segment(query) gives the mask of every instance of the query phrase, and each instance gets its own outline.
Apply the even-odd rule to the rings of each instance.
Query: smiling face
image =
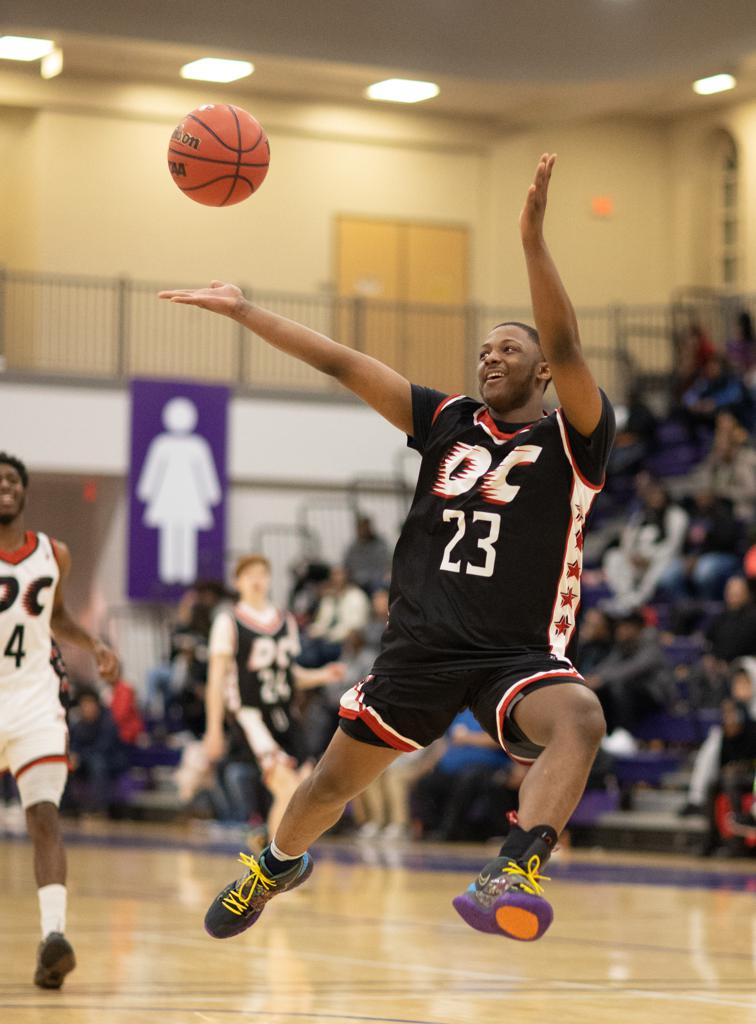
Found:
[[[541,348],[526,330],[513,324],[504,324],[494,328],[485,339],[479,351],[478,373],[479,391],[485,403],[496,413],[505,417],[510,411],[521,409],[536,397],[540,399],[550,378],[549,370]]]
[[[23,510],[25,502],[25,488],[20,474],[14,466],[6,463],[0,463],[0,526],[8,526],[19,517]]]

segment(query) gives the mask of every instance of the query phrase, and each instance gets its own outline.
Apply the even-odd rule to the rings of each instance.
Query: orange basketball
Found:
[[[246,199],[260,187],[267,173],[270,157],[269,144],[263,128],[253,116],[238,106],[205,104],[190,112],[173,131],[168,149],[168,166],[173,179],[179,189],[196,202],[215,207],[234,205]]]

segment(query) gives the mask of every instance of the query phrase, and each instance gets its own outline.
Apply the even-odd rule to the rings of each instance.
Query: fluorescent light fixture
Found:
[[[438,95],[440,91],[439,87],[435,83],[422,81],[393,78],[369,85],[367,95],[370,99],[406,103],[415,103],[430,99]]]
[[[47,55],[53,50],[55,45],[52,40],[27,37],[7,36],[0,36],[0,58],[24,61],[32,61],[37,60]]]
[[[52,79],[61,73],[63,69],[63,52],[60,48],[56,47],[41,59],[40,68],[40,73],[42,78],[47,79]]]
[[[731,74],[719,74],[698,80],[693,83],[693,90],[700,95],[710,95],[733,89],[737,85],[736,80]]]
[[[211,58],[207,57],[196,60],[185,65],[179,70],[182,78],[195,80],[225,83],[235,81],[248,76],[255,70],[252,63],[245,61]]]

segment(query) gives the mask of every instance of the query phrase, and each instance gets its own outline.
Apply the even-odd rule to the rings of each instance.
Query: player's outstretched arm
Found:
[[[584,436],[592,434],[599,422],[602,411],[601,395],[582,352],[577,321],[574,310],[544,239],[543,226],[550,180],[556,156],[544,154],[538,163],[533,184],[530,186],[520,218],[520,227],[529,280],[535,322],[560,403],[569,422]]]
[[[378,360],[349,348],[301,324],[253,305],[236,286],[213,280],[211,287],[206,289],[161,291],[158,297],[180,304],[193,305],[228,317],[238,322],[276,348],[333,377],[367,403],[403,432],[411,435],[413,427],[411,391],[409,381]]]
[[[56,588],[51,619],[51,627],[56,639],[67,641],[91,653],[95,659],[100,676],[112,683],[118,678],[119,664],[116,654],[107,645],[84,630],[70,615],[65,605],[63,590],[63,583],[71,569],[71,556],[66,545],[56,540],[55,549],[60,571],[60,578]]]

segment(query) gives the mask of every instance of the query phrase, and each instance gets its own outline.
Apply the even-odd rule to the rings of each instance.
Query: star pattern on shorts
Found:
[[[576,545],[578,550],[582,551],[584,544],[584,537],[582,529],[579,529],[576,533]]]
[[[566,607],[572,608],[576,595],[572,588],[569,586],[566,592],[560,592],[561,602],[561,607]]]
[[[554,622],[554,627],[558,635],[565,635],[571,627],[571,622],[565,613],[559,620]]]
[[[575,517],[577,522],[584,522],[584,514],[582,505],[576,505]]]
[[[581,571],[580,564],[578,560],[574,560],[576,561],[568,563],[567,568],[567,579],[573,578],[580,579]]]

